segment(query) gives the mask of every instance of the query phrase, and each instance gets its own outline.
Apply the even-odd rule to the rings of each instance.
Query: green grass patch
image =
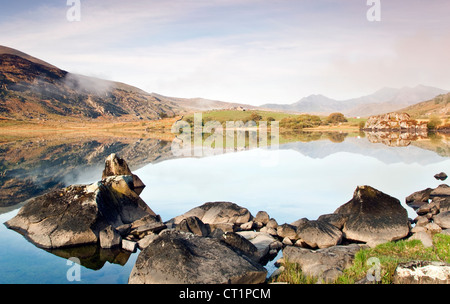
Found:
[[[384,243],[377,246],[375,248],[361,249],[356,255],[352,266],[344,271],[344,274],[337,279],[334,283],[339,284],[353,284],[364,278],[373,266],[373,264],[368,262],[370,258],[374,257],[379,259],[380,265],[381,284],[391,284],[393,280],[393,275],[398,264],[415,260],[430,261],[442,261],[450,264],[450,235],[437,234],[433,236],[433,247],[429,248],[425,248],[419,240],[404,240]],[[305,276],[298,265],[294,263],[286,263],[284,271],[270,282],[285,282],[293,284],[306,284],[315,283],[317,280]]]
[[[381,272],[381,283],[386,284],[391,284],[393,275],[398,264],[415,260],[438,261],[450,262],[450,235],[435,234],[433,238],[434,247],[430,248],[425,248],[421,242],[417,240],[405,240],[380,244],[374,248],[360,250],[355,256],[354,263],[352,267],[344,271],[344,275],[339,278],[337,283],[352,284],[365,277],[372,265],[367,262],[371,257],[375,257],[380,260]]]

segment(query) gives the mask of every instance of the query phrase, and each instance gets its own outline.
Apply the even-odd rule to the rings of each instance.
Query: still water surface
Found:
[[[206,202],[215,201],[229,201],[248,208],[254,216],[260,210],[264,210],[280,224],[289,223],[304,217],[312,220],[323,214],[334,212],[338,207],[351,199],[353,192],[358,185],[369,185],[399,199],[408,211],[410,217],[415,217],[413,210],[403,204],[405,197],[414,192],[429,187],[436,187],[442,183],[433,178],[433,174],[450,169],[450,158],[412,145],[405,147],[392,147],[371,143],[365,138],[352,137],[338,144],[329,141],[295,142],[281,145],[279,150],[257,149],[202,158],[188,158],[174,159],[148,164],[134,171],[147,186],[141,196],[148,205],[166,221]],[[72,283],[67,280],[66,275],[71,266],[66,263],[71,253],[51,253],[36,247],[19,234],[0,225],[0,283]],[[87,248],[82,254],[86,259],[82,260],[81,283],[126,283],[138,253],[133,254],[97,252]],[[99,179],[102,173],[85,170],[85,174],[79,173],[73,183],[90,183]],[[18,207],[0,215],[0,223],[10,220],[18,211]]]

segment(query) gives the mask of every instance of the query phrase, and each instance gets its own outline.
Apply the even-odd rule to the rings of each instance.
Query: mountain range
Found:
[[[204,111],[216,109],[227,109],[241,107],[245,109],[263,109],[289,112],[319,114],[329,114],[333,112],[340,112],[348,116],[359,116],[363,117],[397,111],[421,102],[431,100],[439,95],[448,93],[448,91],[430,86],[419,85],[414,87],[392,88],[383,88],[369,95],[346,100],[337,100],[321,95],[311,95],[291,104],[266,104],[260,107],[244,104],[197,98],[186,98],[170,97],[155,93],[148,93],[131,85],[67,72],[51,64],[17,50],[0,45],[0,118],[27,120],[35,119],[44,120],[54,119],[58,120],[70,118],[79,119],[99,119],[117,121],[155,120],[164,117],[178,115],[196,111]],[[443,109],[434,109],[439,112]]]
[[[364,117],[392,112],[396,111],[401,109],[433,98],[439,95],[448,93],[448,91],[438,88],[421,85],[413,87],[393,88],[383,88],[377,91],[372,94],[356,98],[345,100],[335,100],[322,95],[311,95],[300,100],[292,104],[267,104],[260,106],[263,108],[285,111],[319,114],[329,114],[333,112],[340,112],[348,116],[359,116]]]

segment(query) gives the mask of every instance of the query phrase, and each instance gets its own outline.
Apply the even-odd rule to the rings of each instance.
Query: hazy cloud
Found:
[[[128,83],[150,92],[182,97],[198,97],[257,104],[272,102],[286,103],[294,102],[307,95],[321,93],[337,99],[349,98],[371,93],[384,86],[398,86],[423,84],[444,88],[449,81],[450,22],[448,16],[450,12],[450,1],[392,0],[382,2],[382,22],[368,22],[366,18],[367,6],[365,0],[281,0],[273,1],[251,0],[206,0],[138,1],[128,2],[115,0],[103,1],[81,0],[81,22],[68,22],[65,17],[68,8],[63,1],[48,1],[30,10],[23,6],[11,7],[9,17],[0,21],[0,43],[23,51],[71,72]]]

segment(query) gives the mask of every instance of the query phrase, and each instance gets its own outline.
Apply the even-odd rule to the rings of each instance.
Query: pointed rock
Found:
[[[350,240],[365,242],[376,243],[397,240],[406,237],[409,233],[408,217],[406,209],[402,207],[399,200],[377,190],[369,186],[359,186],[355,191],[352,199],[347,203],[338,208],[334,213],[348,216],[343,228],[344,237]]]

